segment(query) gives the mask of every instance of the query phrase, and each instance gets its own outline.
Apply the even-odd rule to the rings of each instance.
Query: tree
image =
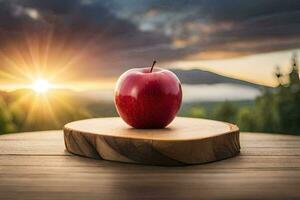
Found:
[[[278,113],[277,106],[276,98],[274,98],[274,94],[266,90],[263,95],[257,98],[255,102],[255,106],[253,112],[254,117],[257,131],[271,132],[275,132],[278,131],[280,126],[279,121],[279,117]]]
[[[201,118],[205,118],[206,116],[206,110],[203,108],[199,106],[194,106],[190,109],[189,114],[191,117]]]
[[[240,130],[245,131],[255,131],[256,129],[256,124],[255,119],[253,113],[250,108],[246,107],[244,107],[239,110],[237,115],[236,124],[239,126]]]
[[[6,103],[3,98],[0,97],[0,134],[11,132],[12,132],[16,131],[16,127],[14,123],[13,124],[13,119],[11,114]]]
[[[227,101],[223,102],[218,105],[213,109],[213,113],[212,117],[215,119],[228,122],[235,123],[236,115],[238,110],[237,109],[233,104]]]

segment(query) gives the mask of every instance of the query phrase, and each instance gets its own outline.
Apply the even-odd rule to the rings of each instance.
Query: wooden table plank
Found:
[[[70,155],[65,150],[62,131],[46,131],[42,132],[36,132],[13,134],[4,135],[0,136],[0,155],[7,155],[11,154],[16,155]],[[300,137],[291,135],[284,136],[280,135],[267,134],[241,133],[242,155],[299,155],[300,149],[296,151],[293,149],[300,148]],[[254,139],[258,137],[258,139]]]
[[[117,162],[103,161],[99,161],[91,159],[81,157],[73,156],[26,156],[2,155],[0,158],[0,166],[9,166],[13,167],[20,166],[39,166],[56,167],[54,166],[63,167],[102,167],[108,169],[116,167],[121,171],[124,167],[127,169],[141,170],[162,169],[158,167],[150,166],[135,165],[131,166],[132,165],[121,164]],[[299,156],[237,156],[239,157],[224,160],[203,165],[195,165],[184,167],[162,168],[166,171],[178,170],[182,171],[187,172],[191,170],[208,169],[247,169],[264,168],[268,169],[279,168],[300,168],[300,160]]]
[[[181,167],[168,167],[146,166],[94,160],[75,156],[66,152],[61,131],[48,131],[5,135],[0,136],[0,199],[171,199],[294,199],[300,199],[300,137],[294,136],[246,133],[241,133],[241,154],[236,157],[217,162],[207,164]]]

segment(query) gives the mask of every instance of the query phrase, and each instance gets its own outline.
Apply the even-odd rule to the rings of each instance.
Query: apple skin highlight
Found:
[[[135,68],[127,71],[121,75],[117,82],[115,90],[115,105],[118,113],[123,120],[129,125],[135,128],[144,129],[151,129],[163,128],[170,124],[175,117],[181,105],[182,99],[182,90],[180,81],[174,73],[168,70],[157,68],[153,68],[155,61],[151,68]]]

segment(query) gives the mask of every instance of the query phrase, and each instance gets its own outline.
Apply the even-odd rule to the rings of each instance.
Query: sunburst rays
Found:
[[[74,107],[70,106],[73,103],[60,92],[56,92],[55,89],[64,88],[63,82],[68,79],[71,74],[69,69],[79,64],[82,59],[86,54],[86,48],[79,50],[73,49],[72,44],[61,41],[58,37],[54,42],[53,31],[48,31],[46,35],[30,34],[23,34],[17,41],[13,41],[8,45],[0,46],[0,58],[1,62],[0,71],[0,82],[11,82],[15,85],[20,85],[15,89],[24,89],[16,93],[9,105],[9,109],[21,111],[25,116],[21,125],[26,128],[28,126],[39,126],[43,128],[48,128],[46,124],[52,124],[52,127],[58,127],[63,118],[61,112],[66,112],[67,116]],[[38,123],[45,123],[45,127]]]

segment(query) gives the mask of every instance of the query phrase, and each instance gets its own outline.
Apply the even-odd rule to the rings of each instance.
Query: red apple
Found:
[[[149,128],[164,128],[174,119],[180,107],[182,99],[182,94],[181,83],[175,74],[171,71],[159,68],[153,68],[156,62],[155,60],[150,68],[135,68],[127,71],[121,75],[117,82],[115,90],[115,105],[119,114],[124,121],[132,127],[144,129]]]

